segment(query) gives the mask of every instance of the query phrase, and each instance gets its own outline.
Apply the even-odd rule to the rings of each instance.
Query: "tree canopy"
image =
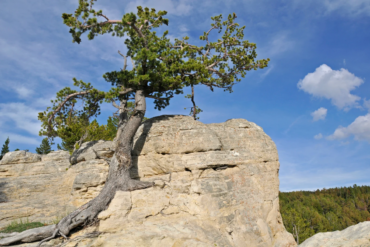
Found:
[[[138,7],[137,14],[131,13],[124,14],[121,20],[110,20],[101,10],[97,11],[93,9],[94,0],[79,0],[79,6],[74,14],[62,14],[63,21],[69,27],[73,42],[80,44],[84,33],[88,33],[86,37],[90,40],[97,36],[109,33],[113,36],[120,37],[127,37],[124,42],[127,48],[126,54],[118,53],[124,58],[124,66],[122,70],[108,72],[103,75],[104,79],[113,86],[110,91],[105,92],[95,89],[92,84],[73,78],[74,84],[80,91],[67,87],[58,92],[52,107],[39,114],[39,118],[43,123],[41,134],[51,137],[58,136],[57,129],[65,126],[71,112],[79,99],[84,101],[84,106],[82,110],[73,112],[75,116],[89,118],[100,114],[100,105],[103,101],[112,102],[123,99],[132,100],[137,90],[143,90],[145,97],[154,99],[154,108],[160,110],[169,105],[171,99],[174,95],[183,93],[184,87],[192,87],[193,94],[187,97],[192,99],[193,106],[191,110],[194,117],[201,111],[195,104],[194,98],[194,85],[205,85],[212,91],[216,88],[221,88],[232,93],[233,85],[241,80],[249,70],[267,67],[269,59],[256,60],[256,44],[243,39],[245,26],[241,27],[234,20],[238,17],[234,14],[230,14],[223,22],[221,14],[211,18],[213,22],[210,29],[199,37],[204,43],[203,47],[190,44],[188,36],[171,42],[166,31],[159,35],[153,30],[161,26],[170,24],[168,19],[164,18],[167,12],[153,9]],[[218,30],[219,38],[213,42],[209,40],[209,34],[214,30]],[[127,57],[130,57],[133,67],[129,72],[127,68]],[[100,17],[104,21],[97,21]]]
[[[36,148],[36,153],[41,154],[47,154],[51,152],[52,151],[54,150],[51,150],[51,145],[48,138],[44,138],[42,141],[41,145],[40,146]]]
[[[38,115],[43,124],[40,133],[51,138],[71,133],[62,129],[70,128],[74,124],[91,127],[94,134],[101,138],[97,122],[89,122],[90,118],[98,116],[101,110],[100,106],[103,102],[112,103],[117,110],[118,123],[116,136],[114,140],[114,155],[109,161],[109,171],[105,184],[98,196],[63,218],[58,224],[27,232],[11,239],[0,240],[0,244],[21,241],[32,241],[44,239],[39,245],[44,241],[53,238],[58,234],[62,236],[68,235],[73,228],[95,222],[97,216],[101,211],[106,209],[117,191],[130,191],[153,187],[153,182],[131,179],[130,170],[133,166],[132,148],[134,136],[144,118],[146,110],[146,98],[154,98],[154,108],[160,110],[168,106],[172,97],[183,93],[184,88],[189,87],[193,90],[189,97],[193,104],[192,111],[194,119],[200,111],[194,101],[194,87],[200,85],[206,86],[211,90],[218,88],[231,92],[234,85],[242,79],[249,70],[267,67],[269,59],[257,60],[256,44],[243,39],[245,26],[241,27],[234,21],[237,17],[235,13],[231,14],[224,21],[221,15],[213,17],[210,29],[199,36],[204,45],[198,46],[190,43],[188,36],[172,41],[167,37],[168,31],[159,34],[154,30],[170,22],[164,17],[168,12],[137,6],[137,14],[131,13],[124,14],[121,20],[112,20],[100,10],[94,10],[93,5],[96,0],[79,0],[79,6],[73,14],[62,13],[63,22],[69,27],[73,42],[80,44],[85,32],[90,40],[107,33],[119,38],[126,37],[124,41],[126,48],[125,55],[118,51],[119,55],[123,57],[124,65],[122,69],[104,73],[103,77],[112,87],[107,91],[97,90],[91,83],[73,78],[74,84],[80,90],[75,90],[67,87],[57,92],[56,99],[52,101],[52,105]],[[218,39],[214,41],[209,40],[209,34],[214,30],[218,30]],[[132,69],[127,71],[127,60],[128,56],[132,64]],[[76,104],[82,100],[84,106],[80,109],[76,109]]]

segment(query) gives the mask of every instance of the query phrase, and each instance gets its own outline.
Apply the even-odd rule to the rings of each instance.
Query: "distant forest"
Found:
[[[342,230],[352,225],[365,221],[370,221],[370,186],[357,186],[356,184],[352,187],[343,187],[339,188],[325,189],[314,191],[280,192],[279,196],[280,200],[280,209],[285,227],[290,233],[292,233],[298,244],[317,233],[331,231]]]

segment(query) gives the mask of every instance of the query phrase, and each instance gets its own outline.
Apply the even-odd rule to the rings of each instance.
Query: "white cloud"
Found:
[[[34,94],[34,91],[30,88],[34,85],[29,85],[29,87],[26,87],[22,85],[18,82],[14,81],[4,81],[0,83],[0,86],[4,87],[2,89],[12,93],[14,92],[17,93],[19,98],[23,98],[21,99],[27,98],[33,94]]]
[[[312,73],[308,73],[303,79],[298,82],[298,88],[314,96],[319,97],[323,97],[331,100],[332,104],[336,106],[340,109],[348,110],[353,107],[358,107],[358,102],[361,98],[358,96],[349,93],[364,82],[361,78],[357,77],[345,69],[333,70],[325,64],[324,64],[319,67]]]
[[[40,145],[41,142],[36,138],[28,137],[13,133],[1,133],[0,136],[0,141],[6,142],[4,141],[9,137],[10,142],[11,144],[15,143],[20,144]],[[12,151],[11,149],[10,151]],[[32,153],[32,150],[31,151]]]
[[[318,140],[322,138],[324,136],[320,133],[316,135],[315,134],[314,139]]]
[[[370,113],[366,114],[368,115],[357,117],[354,122],[352,122],[349,126],[345,127],[339,126],[332,135],[327,138],[330,140],[335,140],[344,139],[352,135],[353,135],[355,140],[365,140],[370,141]]]
[[[275,65],[269,65],[268,69],[264,72],[262,73],[261,77],[264,78],[273,70],[274,66]]]
[[[368,109],[369,113],[370,111],[370,99],[368,100],[367,101],[365,97],[364,101],[363,106]]]
[[[41,122],[39,122],[37,118],[40,111],[27,105],[23,103],[0,103],[0,125],[4,130],[3,126],[6,122],[8,127],[12,125],[12,131],[16,131],[16,128],[27,131],[29,133],[34,135],[38,135],[38,133],[41,127]],[[11,122],[11,124],[8,123]]]
[[[20,87],[14,87],[14,90],[17,92],[20,97],[27,97],[33,94],[34,92],[34,91],[30,89],[23,86],[18,86]]]
[[[269,43],[268,49],[265,51],[263,50],[258,53],[263,55],[261,57],[267,56],[265,57],[271,57],[276,55],[281,54],[289,50],[291,50],[293,49],[295,44],[293,40],[286,35],[288,34],[280,33],[276,35]]]
[[[364,14],[366,15],[370,15],[370,1],[368,0],[324,0],[323,3],[326,8],[328,12],[340,11],[353,16],[356,16]]]
[[[317,110],[311,113],[312,118],[313,116],[313,121],[324,120],[327,114],[327,109],[322,107]]]

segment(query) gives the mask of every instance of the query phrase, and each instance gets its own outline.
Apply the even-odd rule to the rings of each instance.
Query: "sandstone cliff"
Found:
[[[129,192],[118,192],[107,210],[100,213],[99,217],[100,221],[99,225],[88,228],[85,232],[96,231],[84,237],[78,237],[60,246],[128,246],[238,246],[243,247],[296,246],[294,239],[284,228],[279,210],[278,194],[279,190],[278,174],[279,170],[278,154],[274,143],[258,125],[242,119],[234,119],[218,124],[204,124],[186,116],[159,116],[143,123],[136,134],[133,151],[134,159],[134,168],[131,173],[132,178],[155,182],[155,186],[144,190]],[[112,142],[99,141],[86,143],[69,158],[68,152],[58,151],[42,156],[21,151],[8,153],[0,163],[0,227],[21,218],[32,221],[53,222],[97,195],[104,184],[108,168],[107,160],[113,155]],[[54,246],[62,240],[54,240],[42,246]]]

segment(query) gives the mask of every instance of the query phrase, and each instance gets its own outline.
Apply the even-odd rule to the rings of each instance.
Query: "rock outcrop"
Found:
[[[234,119],[218,124],[204,124],[186,116],[161,116],[145,121],[140,127],[135,136],[133,149],[134,165],[130,175],[134,178],[155,183],[153,188],[130,192],[117,192],[108,209],[99,214],[100,224],[90,231],[99,231],[99,238],[96,233],[70,240],[72,246],[105,246],[213,246],[290,247],[297,246],[292,235],[285,230],[279,210],[279,182],[278,177],[279,167],[278,154],[274,143],[258,125],[242,119]],[[61,151],[42,156],[34,163],[25,163],[31,159],[19,157],[15,165],[15,158],[8,157],[0,166],[0,197],[3,198],[0,204],[0,227],[20,218],[27,218],[31,221],[53,222],[97,195],[104,184],[108,169],[108,160],[113,154],[112,142],[99,141],[86,143],[69,158],[67,153]],[[53,242],[42,246],[54,246]],[[5,156],[15,156],[11,153]]]
[[[341,231],[328,232],[315,234],[315,235],[305,240],[299,247],[370,247],[370,223],[368,220],[367,222],[363,222],[356,225],[351,226]]]

